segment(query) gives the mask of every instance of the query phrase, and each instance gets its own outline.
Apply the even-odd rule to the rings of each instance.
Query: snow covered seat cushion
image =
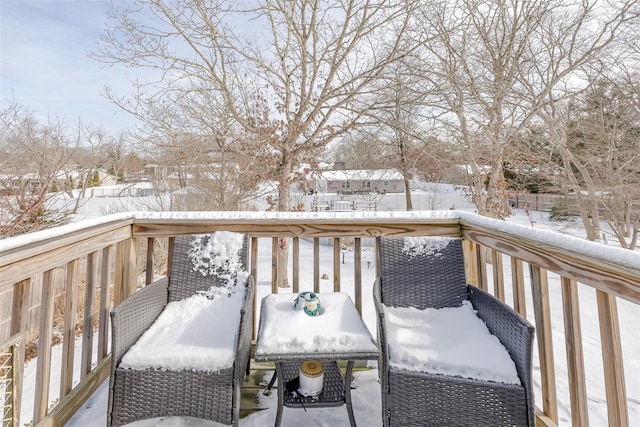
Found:
[[[486,325],[476,314],[471,303],[466,300],[460,307],[430,308],[422,310],[411,307],[396,307],[384,306],[390,367],[411,371],[454,376],[513,384],[520,384],[515,365],[508,352],[499,339],[490,333]]]
[[[244,297],[244,287],[238,286],[231,289],[224,287],[213,287],[207,291],[198,293],[188,298],[169,303],[151,326],[127,352],[122,358],[120,366],[126,369],[150,369],[219,371],[233,366],[237,344],[239,325]]]

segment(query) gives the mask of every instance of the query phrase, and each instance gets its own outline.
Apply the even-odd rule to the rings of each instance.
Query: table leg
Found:
[[[351,395],[351,382],[352,374],[354,363],[355,361],[349,360],[347,364],[345,375],[345,382],[344,380],[345,388],[345,402],[347,409],[350,423],[351,427],[356,427],[356,424],[352,406]]]
[[[284,380],[284,375],[280,375],[279,379],[278,376],[278,363],[276,362],[274,374],[273,378],[270,382],[269,387],[271,387],[275,381],[275,379],[278,378],[278,390],[277,391],[278,394],[277,411],[275,423],[275,427],[280,427],[283,412],[285,387]]]
[[[274,373],[267,386],[267,387],[263,393],[264,395],[268,396],[271,394],[271,390],[277,378],[277,369],[274,369]]]

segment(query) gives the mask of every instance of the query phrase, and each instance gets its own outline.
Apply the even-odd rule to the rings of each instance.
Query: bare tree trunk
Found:
[[[409,211],[413,210],[412,197],[411,193],[410,182],[406,175],[405,174],[403,178],[405,191],[406,206],[406,210]]]
[[[282,161],[280,164],[280,169],[278,191],[278,211],[283,212],[289,212],[291,207],[290,198],[291,178],[292,166],[290,157],[288,152],[284,152]],[[288,276],[288,265],[289,251],[288,238],[281,238],[279,243],[278,252],[278,262],[277,266],[278,276],[278,287],[284,288],[289,287]]]
[[[596,189],[589,172],[571,153],[566,146],[562,146],[559,151],[562,157],[565,172],[569,180],[573,187],[578,203],[581,218],[586,231],[588,240],[597,240],[600,236],[600,219],[597,200]],[[586,195],[583,194],[577,178],[573,172],[575,166],[586,186]]]

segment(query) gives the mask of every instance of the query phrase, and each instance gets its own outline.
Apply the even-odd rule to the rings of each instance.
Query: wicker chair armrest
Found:
[[[382,358],[387,359],[388,355],[386,344],[386,337],[385,318],[381,292],[381,279],[377,278],[374,283],[373,290],[374,307],[376,312],[377,324],[377,342]],[[382,365],[380,369],[385,368]]]
[[[389,354],[387,344],[384,308],[382,303],[380,278],[377,278],[373,285],[374,298],[374,302],[377,318],[377,337],[380,354],[379,365],[380,363],[379,370],[385,375],[387,374],[389,367]]]
[[[535,328],[525,319],[506,304],[485,291],[473,286],[469,286],[470,299],[480,318],[486,323],[488,328],[501,342],[505,346],[514,362],[520,379],[527,392],[527,398],[531,415],[533,413],[534,404],[533,395],[532,366],[533,354],[533,344]],[[531,419],[529,425],[534,425]]]
[[[377,337],[379,352],[378,366],[380,383],[382,392],[381,413],[384,427],[390,426],[389,399],[389,354],[387,344],[385,319],[385,315],[382,300],[381,278],[379,277],[374,281],[373,292],[374,307],[376,311]]]
[[[245,369],[248,369],[248,365],[250,356],[253,327],[253,308],[255,288],[252,276],[248,276],[245,285],[245,298],[242,306],[235,359],[233,369],[233,406],[232,411],[235,419],[237,423],[239,416],[242,385],[244,378]]]
[[[252,276],[248,276],[245,285],[245,297],[241,311],[241,315],[239,329],[236,353],[236,362],[235,367],[237,375],[242,378],[242,374],[244,371],[249,356],[253,331],[253,308],[255,288],[253,278]]]
[[[382,304],[381,283],[381,279],[378,277],[375,281],[373,287],[373,295],[374,305],[378,318],[384,318],[384,314]]]
[[[128,350],[153,323],[167,304],[167,292],[168,278],[162,278],[142,288],[132,295],[111,311],[111,344],[112,368],[114,369]]]

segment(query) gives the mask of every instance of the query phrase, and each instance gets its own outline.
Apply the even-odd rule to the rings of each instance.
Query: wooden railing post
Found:
[[[467,280],[468,283],[474,286],[479,287],[478,269],[477,259],[475,251],[476,244],[469,240],[463,240],[462,245],[464,253],[464,257]]]
[[[116,273],[114,291],[114,306],[118,305],[134,292],[137,287],[137,247],[138,239],[130,238],[117,243],[116,254]]]
[[[24,360],[24,349],[26,342],[26,333],[22,332],[13,335],[7,340],[0,343],[0,382],[2,385],[2,394],[0,394],[0,426],[5,427],[20,426],[20,403],[22,398],[21,389]]]
[[[467,240],[465,261],[467,262],[467,279],[468,283],[488,292],[488,288],[486,266],[482,252],[482,246],[474,242]]]
[[[29,316],[29,296],[31,288],[31,278],[20,281],[14,284],[13,289],[13,295],[11,325],[11,336],[22,334],[22,344],[17,346],[14,355],[14,377],[13,416],[17,426],[21,425],[20,418],[22,403],[22,395],[24,370],[25,348],[27,337],[27,320]]]

